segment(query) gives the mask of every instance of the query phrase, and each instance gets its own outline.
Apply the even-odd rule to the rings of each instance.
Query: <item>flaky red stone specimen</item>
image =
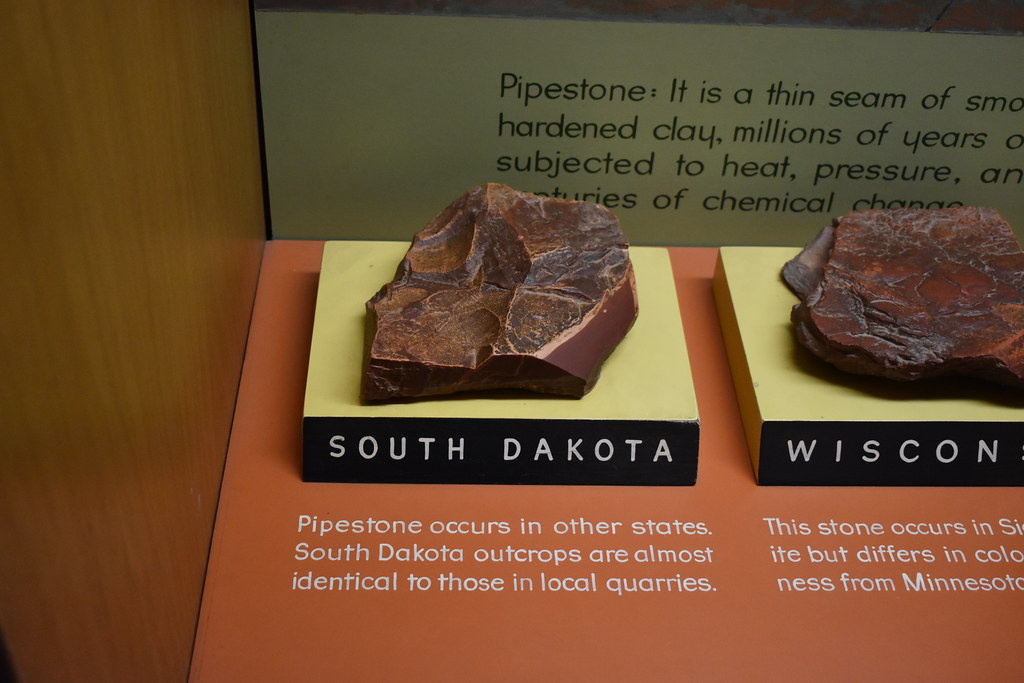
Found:
[[[473,188],[435,217],[414,239],[393,280],[367,302],[368,337],[362,396],[365,401],[444,394],[468,390],[515,388],[581,397],[596,384],[601,365],[634,323],[638,309],[634,276],[626,242],[615,216],[600,205],[535,196],[496,183]]]
[[[938,210],[906,209],[856,211],[835,221],[783,268],[783,278],[803,300],[791,312],[798,340],[812,352],[846,372],[910,380],[942,375],[969,375],[1024,388],[1024,255],[1011,229],[996,211],[986,208],[964,207]]]

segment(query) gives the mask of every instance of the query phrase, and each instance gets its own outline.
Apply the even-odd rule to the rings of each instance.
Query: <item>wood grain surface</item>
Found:
[[[243,0],[155,0],[139,3],[14,0],[0,23],[0,81],[5,85],[0,115],[0,228],[5,239],[0,264],[0,388],[0,628],[16,674],[21,681],[181,681],[187,675],[200,594],[264,235],[249,7]],[[977,3],[925,0],[901,5],[873,0],[822,2],[670,3],[658,0],[626,3],[546,3],[546,15],[580,18],[968,31],[1021,34],[1024,14],[1013,0]],[[371,11],[507,14],[509,5],[479,0],[471,3],[372,3]],[[538,3],[522,3],[510,11],[523,16]]]
[[[249,9],[244,0],[68,3],[52,0],[15,2],[0,23],[0,81],[5,85],[0,115],[0,224],[4,234],[0,346],[3,407],[0,425],[0,624],[15,672],[21,681],[182,681],[187,674],[206,561],[264,235]]]

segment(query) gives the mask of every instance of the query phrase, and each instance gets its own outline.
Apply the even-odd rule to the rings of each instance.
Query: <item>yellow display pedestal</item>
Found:
[[[365,302],[391,277],[409,245],[395,242],[328,242],[324,247],[306,389],[303,428],[303,476],[306,481],[431,483],[496,483],[638,485],[691,485],[695,482],[699,433],[698,412],[668,251],[658,248],[631,248],[641,312],[631,331],[607,360],[595,388],[581,399],[517,392],[487,392],[378,404],[362,404],[359,397],[365,330]]]
[[[1024,396],[1001,387],[969,379],[953,378],[905,383],[844,373],[813,356],[796,342],[788,314],[797,301],[780,277],[781,266],[799,250],[775,247],[724,247],[720,251],[714,282],[715,295],[755,472],[760,484],[877,485],[1024,485]]]

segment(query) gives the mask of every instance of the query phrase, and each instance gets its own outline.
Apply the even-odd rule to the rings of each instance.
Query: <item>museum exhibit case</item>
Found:
[[[10,315],[0,506],[4,516],[0,631],[13,680],[641,679],[1020,678],[1015,635],[1024,587],[1024,530],[1015,470],[1023,461],[1019,391],[951,382],[889,391],[864,378],[844,379],[794,341],[788,309],[797,303],[778,271],[828,221],[851,210],[963,204],[994,207],[1021,236],[1019,115],[1024,105],[1011,65],[1020,61],[1021,10],[995,2],[983,14],[963,3],[908,3],[885,18],[852,0],[822,16],[794,6],[699,8],[648,2],[623,9],[447,3],[411,7],[347,2],[319,12],[291,3],[160,3],[130,8],[20,2],[0,31],[10,56],[0,67],[11,93],[0,117],[5,178],[0,214],[14,236],[4,263]],[[607,206],[622,223],[636,271],[639,317],[583,398],[487,396],[400,399],[374,408],[358,398],[365,301],[392,276],[416,229],[461,191],[487,182]],[[341,474],[303,481],[304,418],[361,419],[355,433],[331,428],[320,451],[333,467],[351,458],[384,466],[469,459],[471,440],[456,427],[487,413],[488,456],[505,463],[562,470],[559,481],[355,483]],[[1009,468],[1009,478],[963,481],[765,481],[760,417],[800,423],[828,422],[780,440],[783,461],[899,465],[900,471]],[[674,481],[617,482],[613,468],[661,467],[671,460],[692,469]],[[593,419],[682,424],[687,446],[654,434],[592,425]],[[506,434],[503,420],[572,421],[570,432]],[[332,296],[345,320],[339,347],[319,308]],[[413,421],[407,433],[366,427],[380,417]],[[573,480],[573,465],[611,470],[603,481]],[[825,383],[840,386],[842,402],[818,393]],[[889,422],[910,424],[912,433],[882,433]],[[452,420],[447,431],[421,431],[439,419]],[[787,360],[781,389],[772,363]]]
[[[1020,43],[1013,38],[862,31],[306,11],[296,5],[256,10],[271,215],[275,233],[264,260],[191,673],[196,681],[243,677],[370,678],[773,679],[1015,677],[1019,668],[1012,637],[1020,608],[1019,472],[1024,463],[1020,390],[933,383],[892,395],[865,380],[838,380],[795,340],[789,310],[800,301],[781,280],[782,265],[834,218],[854,210],[993,205],[1021,235],[1016,83],[996,65],[1020,60]],[[487,393],[363,401],[359,395],[368,324],[364,304],[392,277],[414,234],[452,198],[481,183],[501,183],[535,195],[604,205],[618,217],[635,267],[639,316],[591,391],[580,398]],[[609,418],[687,421],[695,430],[692,480],[656,474],[680,451],[647,431],[611,432]],[[436,307],[418,302],[462,270],[434,255],[403,303],[399,324],[409,326]],[[450,319],[490,320],[494,307],[452,307]],[[491,353],[474,345],[473,361]]]

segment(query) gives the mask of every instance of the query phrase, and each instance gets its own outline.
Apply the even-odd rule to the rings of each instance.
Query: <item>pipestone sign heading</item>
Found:
[[[500,75],[500,98],[520,101],[525,109],[532,100],[544,100],[608,102],[626,102],[639,103],[657,95],[657,90],[641,84],[628,84],[592,82],[584,78],[571,82],[551,82],[543,83],[526,80],[518,74],[507,72]]]
[[[404,418],[312,418],[304,420],[304,480],[309,481],[340,481],[355,482],[634,485],[691,485],[695,482],[699,426],[695,421],[619,420],[555,420]]]

